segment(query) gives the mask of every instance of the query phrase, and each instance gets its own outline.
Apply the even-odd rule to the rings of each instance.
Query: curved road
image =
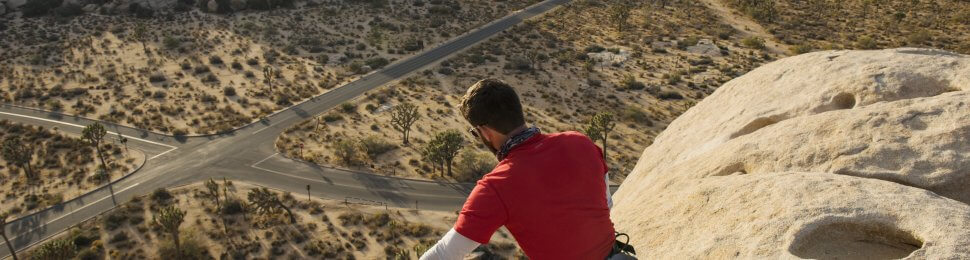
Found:
[[[453,211],[460,208],[473,184],[413,180],[390,177],[323,167],[282,157],[275,151],[274,142],[284,130],[360,95],[443,59],[499,33],[527,19],[569,2],[571,0],[546,0],[502,18],[417,55],[394,63],[380,70],[255,122],[224,134],[193,137],[176,137],[103,122],[110,132],[108,138],[114,141],[119,133],[129,138],[128,146],[144,151],[149,158],[142,169],[109,185],[58,205],[7,223],[6,232],[18,251],[40,242],[79,223],[105,212],[135,196],[147,194],[156,189],[206,180],[210,178],[240,180],[295,193],[305,192],[307,184],[311,185],[311,193],[315,196],[341,200],[345,199],[382,202],[395,207],[445,211]],[[0,105],[0,119],[57,129],[64,132],[79,134],[84,126],[95,122],[89,119],[10,105]],[[0,257],[10,256],[6,246],[1,246]]]

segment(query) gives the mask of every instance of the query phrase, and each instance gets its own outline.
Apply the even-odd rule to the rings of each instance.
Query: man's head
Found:
[[[525,124],[522,108],[518,95],[512,87],[501,81],[493,79],[484,79],[471,86],[462,99],[460,106],[460,112],[467,121],[480,132],[479,136],[494,152],[508,136],[514,131],[522,128]]]

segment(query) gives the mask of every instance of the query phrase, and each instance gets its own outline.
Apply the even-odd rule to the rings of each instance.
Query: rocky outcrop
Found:
[[[900,258],[970,258],[970,103],[970,57],[930,49],[897,49],[876,51],[832,51],[812,53],[775,61],[729,82],[673,122],[643,154],[638,164],[614,196],[613,218],[619,231],[631,234],[634,244],[645,258]]]

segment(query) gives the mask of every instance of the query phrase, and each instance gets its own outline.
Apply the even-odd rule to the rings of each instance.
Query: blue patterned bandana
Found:
[[[529,139],[534,136],[540,133],[540,130],[536,127],[530,127],[510,137],[503,145],[499,151],[496,155],[499,161],[503,160],[513,148]]]

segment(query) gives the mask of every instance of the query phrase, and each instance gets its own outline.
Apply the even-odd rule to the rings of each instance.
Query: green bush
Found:
[[[660,99],[667,100],[678,100],[683,99],[683,96],[679,93],[675,91],[663,91],[659,96]]]
[[[386,58],[380,57],[374,57],[376,58],[372,58],[365,61],[365,64],[373,69],[379,69],[389,64],[389,62]]]
[[[58,16],[63,17],[71,17],[81,15],[84,13],[81,5],[73,3],[69,3],[54,9],[54,13]]]
[[[861,36],[856,40],[855,45],[856,47],[860,49],[864,49],[868,50],[877,48],[877,42],[872,37],[868,36]]]
[[[342,105],[341,103],[340,109],[345,113],[356,113],[357,111],[357,105],[352,103],[343,103]]]
[[[751,36],[742,40],[742,45],[745,47],[753,49],[758,49],[760,50],[765,48],[765,41],[761,38],[756,36]]]
[[[794,54],[802,54],[810,52],[814,50],[814,48],[811,44],[807,43],[803,43],[791,47],[791,52]]]
[[[774,5],[774,0],[729,0],[728,3],[733,7],[745,14],[761,22],[772,22],[777,17],[775,3]]]
[[[151,195],[151,200],[155,202],[165,202],[174,197],[171,194],[168,190],[163,188],[159,188],[159,189],[154,190]]]
[[[45,15],[52,9],[61,5],[64,0],[29,0],[21,6],[22,15],[26,17],[35,17]]]
[[[648,126],[653,126],[653,123],[646,112],[640,108],[628,105],[624,109],[621,114],[622,118],[627,121],[638,124]]]
[[[464,149],[459,155],[456,162],[456,168],[458,173],[456,180],[470,182],[478,180],[482,176],[492,171],[496,164],[496,159],[492,154],[477,152],[471,149]]]
[[[367,137],[360,139],[360,146],[364,152],[371,160],[375,160],[380,155],[397,148],[396,144],[393,144],[378,136],[372,135]]]

